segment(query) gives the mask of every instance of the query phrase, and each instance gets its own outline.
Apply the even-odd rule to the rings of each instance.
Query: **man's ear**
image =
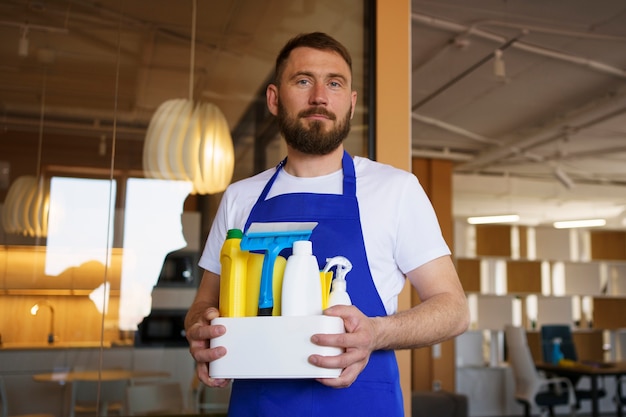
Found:
[[[353,117],[356,106],[357,100],[357,93],[356,91],[352,91],[351,94],[351,110],[350,119],[354,118]]]
[[[267,106],[271,114],[275,116],[278,114],[278,87],[274,84],[269,84],[266,90],[266,98]]]

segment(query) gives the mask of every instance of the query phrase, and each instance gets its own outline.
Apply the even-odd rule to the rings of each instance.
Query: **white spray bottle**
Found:
[[[345,277],[352,268],[351,262],[346,258],[342,256],[338,256],[327,259],[327,263],[322,272],[328,272],[332,267],[336,266],[336,271],[331,284],[331,289],[328,301],[328,307],[331,307],[335,305],[352,305],[351,299],[347,291],[347,283]]]

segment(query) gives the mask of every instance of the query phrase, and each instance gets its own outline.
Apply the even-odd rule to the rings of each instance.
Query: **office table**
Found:
[[[545,372],[564,377],[585,376],[590,378],[592,395],[591,401],[592,411],[592,417],[599,417],[599,402],[598,393],[599,387],[598,380],[602,377],[612,376],[619,377],[626,374],[626,362],[608,362],[604,363],[596,362],[580,362],[564,365],[555,365],[550,363],[538,362],[536,368]],[[617,403],[617,416],[622,417],[622,411],[621,406]]]

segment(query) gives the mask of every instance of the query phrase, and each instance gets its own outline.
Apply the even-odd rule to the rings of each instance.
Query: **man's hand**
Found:
[[[316,345],[338,347],[345,349],[345,353],[335,356],[310,355],[309,362],[314,365],[325,368],[341,368],[342,372],[338,378],[322,378],[317,380],[321,383],[331,387],[342,388],[349,387],[363,370],[367,364],[372,351],[375,350],[376,333],[375,320],[366,316],[354,306],[343,306],[339,305],[324,310],[325,315],[341,317],[344,322],[346,333],[340,334],[314,334],[310,340]]]
[[[213,361],[222,357],[226,354],[226,348],[221,346],[212,349],[208,347],[210,339],[223,335],[226,330],[223,325],[210,325],[212,319],[219,317],[219,311],[213,307],[208,307],[193,325],[189,327],[186,333],[186,337],[190,346],[190,352],[196,363],[198,377],[203,383],[210,387],[224,387],[229,384],[229,380],[223,379],[214,379],[209,376],[208,371],[208,364]]]

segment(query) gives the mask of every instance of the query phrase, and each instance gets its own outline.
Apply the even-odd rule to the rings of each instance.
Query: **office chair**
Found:
[[[54,417],[54,415],[50,414],[39,413],[35,414],[22,414],[18,416],[16,415],[9,416],[8,411],[9,410],[8,403],[8,397],[4,380],[5,379],[0,375],[0,417]]]
[[[553,408],[557,406],[569,406],[571,416],[575,414],[576,395],[569,379],[561,377],[544,378],[540,375],[535,366],[527,340],[524,328],[507,325],[505,329],[505,338],[508,355],[508,360],[514,375],[515,383],[515,399],[523,405],[526,417],[530,417],[532,407],[539,407],[542,416],[553,415]]]
[[[219,415],[226,415],[228,411],[232,385],[231,383],[227,387],[219,388],[209,387],[200,382],[196,388],[194,393],[195,405],[195,412],[200,414]]]
[[[86,414],[107,416],[111,413],[118,415],[122,414],[124,407],[124,392],[125,388],[128,383],[126,380],[102,381],[88,381],[80,380],[71,382],[70,415],[70,417],[75,417]]]
[[[578,357],[572,335],[571,329],[569,325],[554,324],[550,325],[543,325],[541,328],[541,338],[543,362],[552,362],[552,345],[555,338],[561,338],[561,351],[563,354],[563,358],[576,362],[578,361]],[[580,401],[587,400],[591,400],[592,396],[592,391],[588,389],[578,388],[577,385],[581,379],[581,376],[569,377],[576,392],[577,404],[577,408],[580,408]],[[601,398],[606,395],[606,390],[601,387],[598,391],[598,397]]]
[[[626,407],[626,376],[621,376],[616,379],[616,386],[615,397],[614,399],[618,407]],[[618,345],[620,349],[619,354],[621,360],[624,361],[626,360],[626,332],[622,331],[617,333]]]
[[[177,415],[185,412],[183,395],[181,387],[178,382],[165,382],[163,383],[151,383],[136,385],[129,385],[126,389],[126,412],[128,416],[151,415]]]
[[[545,325],[541,326],[541,338],[543,361],[550,363],[552,362],[552,351],[553,341],[556,337],[561,339],[561,351],[563,354],[563,358],[576,362],[578,359],[570,327],[567,325],[553,324],[555,325]]]

